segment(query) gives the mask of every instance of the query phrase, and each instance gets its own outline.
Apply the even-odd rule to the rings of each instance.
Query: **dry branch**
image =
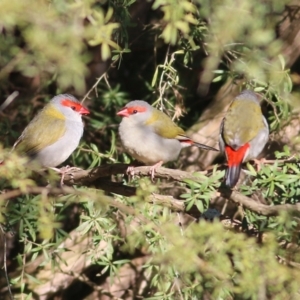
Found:
[[[268,216],[276,216],[280,214],[280,212],[285,211],[296,214],[300,213],[300,203],[295,205],[287,204],[271,206],[256,202],[255,200],[236,191],[232,191],[225,189],[221,189],[220,191],[223,196],[238,204],[242,205],[246,208],[258,214]],[[89,170],[80,170],[66,176],[65,184],[79,184],[83,182],[94,182],[98,179],[111,175],[124,174],[129,166],[124,164],[114,164],[110,165],[105,165]],[[156,170],[156,178],[171,179],[177,181],[184,181],[186,178],[201,183],[203,179],[200,177],[194,174],[180,170],[175,170],[161,167]],[[162,205],[171,207],[173,210],[180,211],[184,211],[184,205],[181,200],[177,200],[170,196],[153,195],[152,201]],[[144,166],[135,168],[135,173],[144,176],[148,176],[149,174],[150,167]],[[112,192],[116,193],[118,192],[114,191]],[[105,191],[105,186],[103,188]],[[120,189],[122,193],[121,187]]]
[[[74,185],[72,184],[81,185],[85,185],[91,183],[95,183],[96,180],[102,178],[120,174],[125,174],[129,166],[128,164],[111,164],[101,166],[88,170],[79,170],[73,171],[65,175],[64,182],[67,185]],[[177,181],[182,181],[185,179],[189,179],[193,180],[197,182],[202,182],[201,177],[192,174],[184,171],[171,169],[161,167],[156,170],[156,178],[171,179]],[[139,167],[135,167],[134,171],[136,175],[149,176],[151,167],[147,166],[141,166]]]
[[[240,205],[242,205],[246,208],[260,215],[269,216],[276,216],[285,211],[291,213],[300,215],[300,203],[292,204],[286,204],[270,206],[257,202],[253,199],[242,194],[236,191],[221,190],[221,195]]]
[[[98,167],[88,170],[77,170],[66,174],[64,181],[66,185],[93,185],[107,192],[127,196],[132,196],[136,194],[136,188],[124,185],[120,183],[110,181],[106,178],[112,175],[125,174],[128,167],[128,164],[112,164]],[[278,216],[280,212],[285,211],[295,214],[300,214],[300,204],[284,204],[271,206],[260,203],[249,197],[245,196],[237,191],[221,188],[220,192],[223,197],[229,199],[235,203],[241,205],[250,210],[258,214],[268,216]],[[43,192],[56,195],[61,194],[74,194],[86,196],[90,196],[89,192],[83,192],[66,186],[62,188],[50,187],[30,187],[26,190],[19,189],[7,192],[0,195],[0,202],[11,199],[23,194],[39,194]],[[167,179],[182,182],[187,179],[201,183],[204,178],[181,170],[170,169],[161,167],[156,170],[156,178]],[[152,194],[146,201],[168,207],[175,211],[185,211],[184,201],[166,195]],[[106,204],[120,209],[126,213],[135,214],[134,209],[123,204],[108,196],[107,199],[102,199]],[[150,167],[145,166],[135,168],[135,174],[145,176],[149,176]]]
[[[27,194],[34,194],[61,195],[72,194],[89,198],[93,198],[96,202],[95,196],[93,192],[85,191],[80,191],[71,187],[65,186],[61,188],[51,187],[29,187],[25,190],[18,189],[14,190],[8,191],[0,195],[0,203],[19,196]],[[150,203],[154,203],[162,206],[171,208],[174,211],[184,211],[185,208],[183,200],[176,199],[172,196],[156,194],[152,193],[148,198],[144,199]],[[102,203],[119,209],[126,213],[134,215],[135,214],[135,210],[110,197],[105,196],[100,194],[98,198],[99,198]],[[120,186],[121,192],[131,189],[135,192],[130,195],[131,196],[135,195],[136,188],[127,186]],[[109,185],[109,189],[111,188],[111,184],[116,184],[111,182],[106,185]],[[111,191],[116,194],[117,194],[117,191]],[[119,193],[123,196],[125,194]],[[107,191],[104,187],[103,190]]]

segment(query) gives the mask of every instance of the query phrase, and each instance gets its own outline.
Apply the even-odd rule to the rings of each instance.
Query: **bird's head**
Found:
[[[125,119],[127,119],[136,124],[145,124],[149,119],[151,116],[153,112],[153,108],[151,105],[144,101],[140,100],[136,100],[130,102],[123,108],[117,113],[117,115],[122,117]]]
[[[81,115],[86,115],[90,113],[88,109],[83,106],[74,96],[67,94],[61,94],[56,96],[51,100],[50,105],[52,105],[57,111],[63,115],[65,119],[72,120],[81,120]]]
[[[253,102],[259,105],[259,94],[255,93],[254,91],[248,90],[244,90],[234,99],[239,100],[243,100],[241,101],[247,100],[245,101]]]

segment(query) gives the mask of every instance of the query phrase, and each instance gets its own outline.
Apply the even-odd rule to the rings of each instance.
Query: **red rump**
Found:
[[[230,146],[226,145],[225,147],[226,155],[227,153],[228,167],[230,167],[240,165],[243,161],[245,154],[249,147],[249,143],[246,144],[242,146],[237,150],[232,149]]]
[[[89,111],[83,106],[79,103],[66,98],[61,101],[61,104],[64,106],[69,107],[73,110],[79,113],[80,114],[89,114]]]
[[[181,143],[190,144],[188,145],[193,145],[194,143],[195,142],[189,139],[179,139],[180,144]]]

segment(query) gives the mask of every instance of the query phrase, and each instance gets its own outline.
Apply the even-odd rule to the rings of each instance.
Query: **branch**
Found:
[[[79,169],[75,171],[71,171],[65,175],[64,182],[67,185],[92,185],[96,188],[101,189],[107,192],[127,196],[132,196],[136,195],[136,187],[127,186],[117,182],[112,182],[106,177],[119,174],[125,174],[129,165],[125,164],[112,164],[100,166],[89,170]],[[286,204],[271,206],[256,202],[255,200],[236,191],[232,191],[224,188],[220,188],[220,192],[223,197],[229,199],[235,203],[242,205],[246,208],[258,214],[266,216],[278,216],[280,212],[285,211],[294,214],[300,215],[300,203],[294,204]],[[25,194],[38,194],[45,192],[52,194],[75,194],[88,196],[87,192],[78,191],[70,187],[65,186],[61,188],[30,187],[25,190],[19,189],[0,194],[0,202],[6,200]],[[190,179],[196,182],[202,182],[202,178],[184,171],[160,167],[156,171],[156,178],[170,179],[181,182],[186,179]],[[146,201],[168,207],[175,211],[185,211],[184,201],[165,195],[152,194]],[[133,211],[128,211],[128,207],[112,199],[104,202],[109,205],[120,209],[126,212],[133,213]],[[135,167],[135,174],[145,176],[149,176],[150,166]]]
[[[114,175],[122,174],[126,174],[127,169],[131,165],[125,164],[110,164],[101,166],[88,170],[80,170],[72,171],[66,174],[64,178],[64,183],[67,185],[86,185],[90,183],[94,183],[97,179]],[[196,182],[202,182],[201,177],[196,176],[190,173],[183,171],[161,167],[156,170],[155,176],[156,178],[169,179],[182,182],[185,179],[190,179]],[[149,176],[150,174],[150,166],[141,166],[133,168],[136,175]]]
[[[65,186],[61,188],[53,187],[34,187],[30,186],[25,189],[19,189],[8,191],[0,195],[0,203],[5,201],[22,195],[29,194],[59,195],[70,194],[76,195],[83,196],[95,199],[95,193],[87,191],[82,191],[69,187]],[[156,194],[152,193],[149,197],[145,199],[148,202],[157,204],[166,207],[168,207],[175,211],[184,211],[185,209],[183,200],[176,199],[171,196]],[[135,215],[136,213],[134,208],[125,205],[120,202],[113,199],[113,198],[103,195],[99,195],[99,200],[103,203],[110,206],[117,208],[128,214]],[[134,192],[128,196],[132,196],[136,194],[136,188],[127,186],[122,186],[118,183],[110,182],[105,182],[105,187],[109,186],[107,190],[112,189],[111,193],[117,193],[117,191],[112,188],[116,187],[123,192],[129,191]]]
[[[300,203],[294,204],[284,204],[280,205],[270,206],[257,202],[253,199],[242,194],[236,191],[231,191],[227,189],[220,189],[220,191],[223,197],[227,198],[236,203],[242,205],[246,208],[260,215],[269,216],[278,216],[281,212],[285,211],[293,214],[300,215]]]
[[[2,111],[13,102],[13,101],[19,94],[19,92],[18,91],[14,91],[11,95],[7,97],[7,98],[0,106],[0,112]]]
[[[287,204],[272,206],[265,205],[257,202],[253,199],[242,194],[236,191],[232,191],[225,189],[220,189],[221,194],[226,198],[238,204],[242,205],[246,208],[258,214],[266,216],[276,216],[280,214],[280,212],[285,211],[296,214],[300,214],[300,204]],[[97,167],[93,169],[74,171],[65,175],[65,179],[64,181],[66,185],[80,184],[84,185],[92,183],[101,178],[119,174],[125,174],[129,165],[125,164],[111,164]],[[161,167],[156,170],[155,176],[156,178],[169,179],[181,182],[187,178],[196,182],[202,182],[202,178],[185,171]],[[120,194],[126,196],[131,196],[135,194],[136,190],[132,187],[125,186],[119,183],[115,183],[106,180],[97,182],[97,187],[109,192]],[[153,195],[153,199],[148,200],[169,207],[176,211],[184,211],[184,205],[183,201],[175,199],[171,196]],[[136,175],[149,176],[150,166],[140,166],[134,168],[134,170]]]
[[[155,194],[153,194],[149,197],[148,201],[152,203],[162,205],[162,206],[171,208],[174,211],[184,211],[185,209],[184,201],[176,199],[171,196]]]

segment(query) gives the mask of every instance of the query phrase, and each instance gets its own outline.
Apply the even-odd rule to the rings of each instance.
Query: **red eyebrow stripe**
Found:
[[[129,114],[134,114],[132,113],[136,110],[138,112],[144,112],[146,111],[146,107],[138,106],[134,106],[132,107],[128,107],[127,110]]]
[[[63,99],[61,102],[62,105],[68,107],[76,107],[76,111],[81,110],[79,109],[83,106],[81,104],[73,101],[66,98],[67,99]]]
[[[143,112],[147,110],[147,108],[146,107],[138,106],[126,107],[126,106],[120,110],[117,114],[118,116],[127,117],[128,117],[134,114],[134,111],[139,112]]]
[[[82,115],[86,115],[90,113],[88,109],[85,108],[82,104],[78,103],[66,98],[61,101],[61,104],[66,107],[75,107],[75,111]]]

